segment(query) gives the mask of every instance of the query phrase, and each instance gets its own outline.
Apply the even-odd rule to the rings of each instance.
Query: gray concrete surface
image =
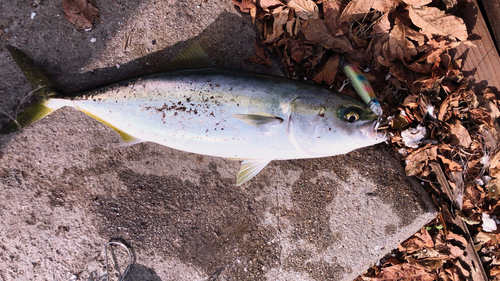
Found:
[[[0,280],[71,280],[103,280],[105,271],[103,245],[111,239],[119,239],[131,246],[136,260],[125,280],[351,280],[434,217],[434,210],[417,182],[404,176],[400,163],[389,154],[383,144],[341,156],[318,159],[273,162],[251,182],[241,187],[233,186],[240,165],[235,161],[185,153],[149,143],[119,148],[117,135],[107,127],[79,112],[64,108],[24,130],[0,140]],[[243,60],[252,55],[255,31],[247,15],[240,15],[229,1],[98,1],[101,13],[100,23],[91,32],[79,32],[62,17],[60,0],[47,0],[32,8],[30,1],[0,1],[0,42],[21,48],[50,73],[62,91],[75,91],[157,70],[191,40],[198,40],[218,65],[280,75],[279,67],[247,65]],[[0,47],[0,109],[12,115],[18,104],[31,89],[5,48]],[[124,270],[126,256],[117,249],[120,272]],[[8,120],[2,115],[0,125]]]

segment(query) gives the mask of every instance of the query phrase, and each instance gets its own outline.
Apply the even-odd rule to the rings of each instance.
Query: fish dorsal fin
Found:
[[[234,114],[230,115],[246,123],[247,124],[257,127],[264,125],[266,125],[279,124],[283,122],[283,119],[277,116],[268,114]]]
[[[251,179],[259,173],[268,163],[272,161],[273,160],[245,160],[240,164],[242,165],[239,172],[237,176],[237,179],[236,186],[239,186],[243,184]]]
[[[79,110],[93,118],[100,122],[109,127],[119,134],[120,138],[120,146],[127,146],[138,143],[143,142],[143,140],[137,138],[121,130],[108,122],[97,116],[87,111],[77,108]]]
[[[189,45],[176,56],[167,64],[166,69],[168,71],[188,69],[199,68],[204,68],[215,67],[214,62],[210,59],[198,42],[194,42]]]

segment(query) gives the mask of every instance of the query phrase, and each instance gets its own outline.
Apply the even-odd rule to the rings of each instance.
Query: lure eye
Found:
[[[359,115],[357,113],[353,112],[349,112],[344,115],[344,119],[348,122],[351,123],[356,121],[359,120]]]

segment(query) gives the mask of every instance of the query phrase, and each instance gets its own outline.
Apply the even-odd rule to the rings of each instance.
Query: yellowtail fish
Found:
[[[229,69],[216,68],[198,44],[192,44],[171,62],[172,67],[183,65],[185,69],[150,75],[106,86],[95,90],[72,95],[62,95],[51,90],[49,82],[22,52],[12,47],[7,48],[31,82],[38,100],[19,115],[18,119],[3,127],[2,133],[14,131],[38,120],[64,106],[72,107],[83,112],[107,125],[120,134],[123,143],[130,144],[146,141],[193,153],[243,160],[235,185],[241,185],[256,175],[272,160],[311,158],[337,155],[385,141],[385,137],[377,134],[377,116],[363,103],[316,85],[280,77],[270,76]]]

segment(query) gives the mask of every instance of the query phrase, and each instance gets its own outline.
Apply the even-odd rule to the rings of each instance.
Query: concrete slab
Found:
[[[383,145],[364,149],[342,156],[318,159],[273,162],[251,182],[241,187],[233,186],[240,165],[235,161],[185,153],[153,144],[141,144],[125,147],[118,147],[118,136],[107,127],[79,112],[65,108],[17,134],[1,140],[0,163],[0,280],[68,280],[74,275],[79,280],[102,280],[104,269],[103,245],[112,238],[120,238],[133,248],[136,260],[126,280],[351,280],[434,217],[435,212],[418,183],[404,176],[400,163],[391,156]],[[245,64],[244,59],[252,55],[255,32],[247,16],[240,16],[228,1],[211,1],[196,3],[192,1],[118,1],[100,4],[102,22],[92,32],[78,32],[61,17],[60,1],[47,0],[35,9],[26,2],[0,4],[1,41],[21,48],[46,68],[63,90],[74,91],[156,70],[191,40],[198,40],[218,65],[276,74],[280,73],[279,69]],[[28,84],[3,47],[0,51],[0,109],[12,115],[18,103],[30,90]]]

